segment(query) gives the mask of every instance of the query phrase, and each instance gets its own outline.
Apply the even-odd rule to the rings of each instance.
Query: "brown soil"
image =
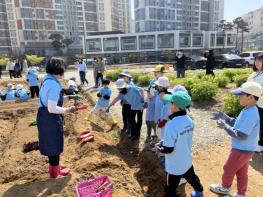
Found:
[[[163,196],[164,172],[157,157],[147,149],[138,144],[130,142],[125,135],[115,139],[112,133],[119,130],[118,126],[113,128],[107,122],[102,113],[98,116],[94,116],[88,121],[84,119],[89,115],[88,110],[80,111],[76,114],[67,114],[65,117],[65,143],[64,152],[61,156],[61,164],[72,169],[71,174],[65,178],[54,180],[48,179],[48,167],[47,158],[40,155],[38,151],[34,151],[24,154],[22,151],[23,144],[28,142],[37,140],[37,128],[29,126],[31,120],[35,118],[37,107],[36,100],[31,100],[26,103],[0,103],[0,196],[8,197],[63,196],[71,197],[76,196],[75,189],[77,182],[83,181],[101,175],[109,175],[113,181],[114,185],[114,196],[119,197]],[[220,182],[223,164],[227,158],[229,150],[229,144],[222,146],[208,147],[208,148],[198,152],[194,156],[194,164],[197,172],[205,188],[205,196],[211,197],[216,196],[207,190],[210,183],[216,183]],[[251,163],[249,174],[249,187],[248,196],[255,197],[263,197],[263,155],[256,155]],[[95,136],[95,141],[90,143],[82,144],[77,139],[78,133],[88,129],[92,130]],[[83,102],[93,107],[94,103],[91,95],[86,95]],[[191,190],[190,186],[187,185],[186,189],[188,197]]]

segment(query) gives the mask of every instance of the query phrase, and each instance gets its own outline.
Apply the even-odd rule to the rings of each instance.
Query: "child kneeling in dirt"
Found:
[[[171,102],[171,111],[172,113],[169,117],[170,120],[167,123],[165,127],[164,138],[162,143],[157,144],[157,148],[160,152],[165,154],[165,169],[167,174],[165,192],[165,197],[176,197],[177,195],[176,190],[179,184],[181,178],[185,178],[187,182],[191,184],[195,191],[191,193],[191,197],[203,197],[203,188],[198,177],[195,173],[194,168],[192,162],[192,140],[194,128],[194,124],[191,118],[187,114],[186,109],[191,103],[191,98],[186,92],[180,91],[170,95],[164,95],[164,100]]]
[[[21,101],[27,101],[29,98],[29,92],[24,88],[22,84],[18,84],[16,87],[15,96]]]
[[[232,149],[228,159],[224,166],[224,172],[222,178],[222,182],[220,185],[214,184],[210,185],[210,190],[218,194],[228,195],[235,175],[237,176],[237,187],[238,191],[235,197],[244,197],[247,190],[248,182],[248,170],[249,162],[253,155],[257,149],[258,139],[259,139],[260,121],[258,109],[256,105],[259,99],[262,95],[263,91],[260,85],[254,82],[248,82],[243,84],[240,88],[232,91],[233,94],[239,96],[239,101],[241,105],[245,107],[239,115],[237,119],[232,118],[228,116],[222,112],[217,112],[213,114],[213,119],[217,121],[219,127],[224,129],[232,138]]]

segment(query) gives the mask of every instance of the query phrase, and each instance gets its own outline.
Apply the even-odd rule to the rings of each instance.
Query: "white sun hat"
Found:
[[[169,86],[169,79],[166,77],[159,77],[157,81],[155,83],[156,85],[161,87],[168,88]]]
[[[121,88],[119,89],[123,88],[126,88],[128,84],[122,79],[118,79],[115,83],[116,88]]]

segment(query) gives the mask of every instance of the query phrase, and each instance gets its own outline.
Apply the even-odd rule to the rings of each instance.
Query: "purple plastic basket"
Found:
[[[107,176],[100,176],[93,179],[91,179],[87,181],[82,182],[77,184],[76,189],[76,190],[78,197],[112,197],[112,183],[111,179]],[[102,184],[103,184],[106,183],[106,187],[104,187],[98,191],[97,191]]]

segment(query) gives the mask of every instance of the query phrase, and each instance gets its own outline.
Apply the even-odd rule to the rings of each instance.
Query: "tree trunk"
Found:
[[[242,34],[241,47],[241,53],[243,53],[243,43],[244,35],[244,31],[242,29]]]

